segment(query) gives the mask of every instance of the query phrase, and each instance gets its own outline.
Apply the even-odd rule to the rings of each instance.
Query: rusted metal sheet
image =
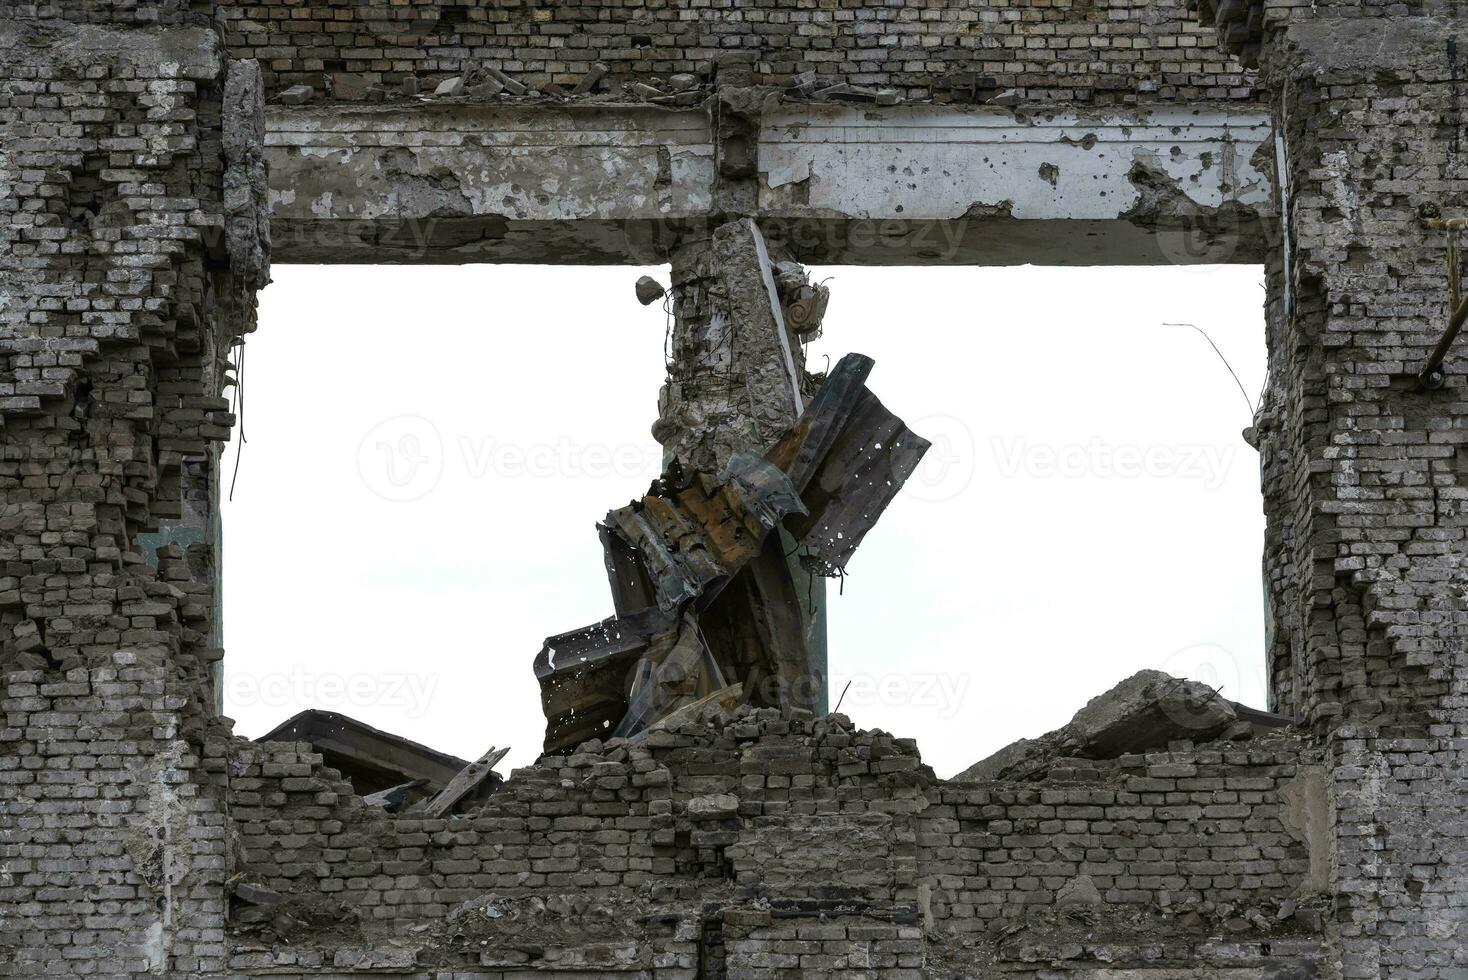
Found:
[[[706,606],[743,564],[759,552],[767,535],[790,513],[803,513],[805,508],[785,473],[757,456],[741,454],[732,460],[722,482],[715,484],[704,474],[693,474],[685,480],[673,473],[664,477],[645,498],[608,515],[602,536],[608,568],[618,568],[618,583],[625,581],[623,600],[645,591],[639,583],[650,582],[656,603],[667,614],[674,614],[690,601]]]
[[[590,738],[607,736],[626,713],[628,689],[641,656],[648,651],[654,638],[676,628],[676,622],[654,605],[626,616],[615,616],[601,622],[546,639],[533,667],[541,688],[542,707],[547,720],[545,749],[549,752],[572,746]]]
[[[842,358],[799,419],[766,454],[766,458],[787,472],[797,491],[803,493],[810,480],[850,418],[865,387],[865,383],[875,363],[870,357],[853,353]]]
[[[824,575],[842,572],[857,547],[918,466],[931,443],[911,432],[901,420],[889,412],[875,395],[863,388],[855,407],[803,492],[810,514],[787,523],[791,531],[800,541],[802,562]]]
[[[604,560],[616,615],[625,616],[656,603],[654,588],[635,549],[607,523],[597,524],[599,536],[603,546]]]
[[[820,685],[810,678],[801,606],[779,531],[782,527],[797,540],[802,563],[822,574],[838,574],[920,461],[929,444],[908,430],[865,386],[873,360],[855,353],[842,359],[800,418],[763,456],[736,452],[718,477],[670,468],[640,500],[610,513],[598,528],[617,615],[600,623],[548,639],[534,665],[547,718],[546,751],[562,751],[592,737],[636,735],[658,719],[736,683],[749,703],[809,708]]]

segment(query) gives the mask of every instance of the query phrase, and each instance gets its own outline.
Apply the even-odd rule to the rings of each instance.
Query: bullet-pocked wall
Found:
[[[914,977],[944,971],[941,922],[976,923],[995,891],[1032,893],[1055,917],[984,960],[985,941],[963,942],[957,975],[1114,975],[1124,945],[1134,976],[1205,967],[1221,975],[1456,978],[1468,965],[1465,727],[1464,490],[1464,359],[1452,353],[1443,386],[1419,390],[1415,373],[1441,335],[1448,305],[1443,238],[1421,219],[1462,215],[1460,5],[1448,1],[1198,0],[1199,14],[1262,72],[1251,79],[1173,4],[680,6],[169,2],[7,2],[0,37],[4,131],[0,241],[0,636],[6,725],[0,729],[0,959],[25,975],[210,975],[247,948],[225,932],[232,876],[249,867],[230,808],[263,786],[259,827],[327,866],[279,868],[279,878],[331,883],[340,855],[374,868],[378,838],[341,819],[339,794],[313,758],[258,759],[213,716],[205,666],[213,579],[206,547],[144,555],[139,536],[186,516],[182,500],[212,500],[211,459],[232,421],[223,402],[231,343],[252,326],[253,290],[265,282],[264,90],[291,102],[411,99],[408,75],[452,98],[573,100],[626,91],[649,103],[696,109],[714,84],[731,90],[711,102],[708,216],[759,215],[757,98],[734,94],[771,81],[799,98],[1051,103],[1241,101],[1263,92],[1276,137],[1244,159],[1271,182],[1272,215],[1252,206],[1268,269],[1272,387],[1258,429],[1265,469],[1275,702],[1307,723],[1277,755],[1260,746],[1216,758],[1180,744],[1160,757],[1054,769],[1038,787],[929,787],[906,746],[793,718],[711,719],[703,750],[670,760],[581,752],[500,801],[531,835],[525,854],[446,822],[396,841],[398,871],[467,904],[450,920],[458,970],[485,977],[574,970],[691,977],[707,962],[731,977],[847,971]],[[550,925],[570,921],[601,937],[626,921],[614,904],[589,916],[570,886],[507,903],[473,893],[479,874],[533,888],[536,861],[582,861],[582,846],[642,863],[643,836],[673,850],[672,869],[766,892],[767,907],[684,916],[702,892],[679,875],[648,881],[640,926],[668,932],[668,958],[577,960]],[[271,972],[430,972],[441,964],[421,922],[325,963],[280,963]],[[1242,879],[1221,887],[1239,914],[1178,909],[1171,896],[1202,889],[1183,865],[1220,858]],[[822,786],[815,829],[842,831],[830,862],[801,826],[766,809]],[[1199,213],[1144,159],[1124,179],[1167,218]],[[822,884],[893,895],[850,915],[810,894]],[[505,963],[476,928],[506,918],[531,935]],[[1021,202],[977,199],[964,214],[1010,222]],[[1323,923],[1297,918],[1305,881],[1325,895]],[[1089,920],[1098,915],[1137,941],[1096,944]],[[640,798],[629,768],[649,786],[675,782],[687,796]],[[1320,757],[1324,779],[1300,784],[1286,767]],[[677,183],[652,147],[653,195]],[[819,765],[783,758],[786,738],[798,753],[831,752]],[[1101,890],[1108,874],[1139,879]],[[376,894],[375,871],[353,888]],[[1172,941],[1195,928],[1202,945]]]
[[[1425,3],[1246,4],[1243,19],[1261,38],[1261,80],[1274,105],[1286,244],[1271,260],[1268,317],[1273,381],[1260,419],[1270,546],[1266,559],[1277,613],[1272,658],[1276,704],[1310,721],[1328,747],[1332,771],[1334,920],[1340,976],[1450,976],[1464,967],[1465,923],[1451,908],[1468,892],[1468,856],[1463,829],[1442,816],[1464,806],[1465,657],[1468,623],[1463,604],[1465,518],[1463,510],[1464,365],[1461,342],[1449,352],[1442,386],[1423,385],[1419,377],[1451,318],[1446,234],[1427,225],[1435,217],[1462,217],[1468,204],[1468,179],[1461,148],[1461,4]]]
[[[222,969],[226,838],[223,769],[203,761],[207,739],[221,733],[207,672],[220,653],[208,644],[214,560],[207,545],[144,553],[143,536],[212,501],[212,460],[232,425],[224,390],[230,345],[254,325],[254,290],[266,281],[262,86],[256,66],[224,59],[209,4],[6,4],[0,18],[0,445],[0,791],[0,961],[13,976],[191,974]]]

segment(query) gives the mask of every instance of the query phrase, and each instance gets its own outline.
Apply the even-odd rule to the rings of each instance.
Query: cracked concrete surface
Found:
[[[1080,111],[1040,107],[866,106],[781,101],[764,88],[737,102],[753,114],[757,145],[738,152],[754,169],[719,163],[714,128],[704,110],[606,104],[549,108],[469,103],[271,109],[268,124],[274,252],[278,261],[530,262],[620,262],[631,252],[649,261],[665,261],[678,237],[713,231],[728,212],[757,207],[762,229],[808,262],[1126,264],[1258,261],[1273,207],[1269,181],[1253,161],[1271,134],[1267,114],[1229,105]],[[750,141],[749,116],[724,140]]]
[[[271,109],[267,121],[267,151],[271,166],[271,223],[275,260],[312,262],[391,261],[414,262],[512,261],[529,262],[623,261],[630,248],[655,241],[662,229],[704,215],[710,210],[714,170],[712,141],[702,112],[636,107],[597,106],[532,109],[459,103],[371,108]]]

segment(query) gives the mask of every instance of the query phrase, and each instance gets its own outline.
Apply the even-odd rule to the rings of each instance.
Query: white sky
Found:
[[[1134,269],[812,269],[833,288],[824,337],[810,348],[814,368],[855,349],[877,359],[869,386],[935,448],[851,562],[843,596],[830,589],[831,699],[852,681],[842,709],[859,724],[913,737],[940,776],[951,775],[1008,743],[1061,726],[1086,700],[1146,666],[1223,686],[1224,696],[1264,706],[1260,564],[1263,528],[1256,453],[1240,438],[1250,413],[1227,370],[1188,322],[1207,329],[1255,397],[1265,377],[1261,270],[1244,266]],[[662,374],[663,310],[638,306],[631,285],[645,271],[667,284],[667,269],[506,266],[276,268],[246,358],[245,449],[233,501],[224,504],[225,710],[253,738],[305,707],[326,707],[470,759],[493,745],[514,747],[505,765],[524,766],[537,756],[544,729],[531,663],[544,638],[612,614],[594,523],[647,489],[661,456],[649,433]]]

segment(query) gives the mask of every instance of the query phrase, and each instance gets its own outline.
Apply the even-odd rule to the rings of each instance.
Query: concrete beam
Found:
[[[1269,179],[1256,156],[1272,137],[1267,113],[1217,105],[1116,110],[911,106],[881,107],[818,103],[785,105],[763,116],[758,145],[758,219],[769,237],[785,240],[804,262],[866,264],[1182,264],[1259,261],[1273,212]],[[273,255],[280,262],[495,262],[640,263],[664,261],[680,236],[708,231],[728,217],[717,213],[714,135],[703,110],[593,104],[545,107],[440,102],[360,107],[273,108],[268,119]]]
[[[656,237],[710,211],[714,176],[713,147],[704,112],[635,106],[530,107],[458,102],[387,106],[271,107],[267,120],[267,157],[270,165],[272,256],[279,263],[626,263],[631,254],[657,254]]]
[[[1274,217],[1270,181],[1256,155],[1273,137],[1268,113],[1225,106],[1164,107],[1142,110],[1070,110],[917,105],[881,108],[826,104],[784,107],[765,117],[759,152],[761,222],[787,226],[785,237],[803,261],[863,264],[1177,264],[1259,262],[1266,227]]]

